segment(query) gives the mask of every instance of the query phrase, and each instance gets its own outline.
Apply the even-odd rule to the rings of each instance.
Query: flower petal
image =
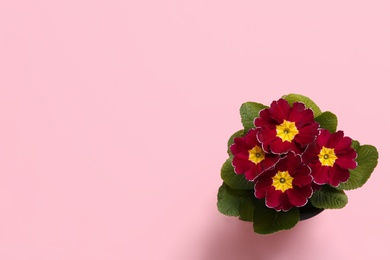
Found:
[[[298,128],[302,127],[308,122],[314,122],[314,118],[313,111],[310,109],[306,109],[305,105],[303,103],[299,102],[295,102],[290,112],[288,119],[290,121],[294,121],[296,125]]]
[[[245,140],[247,144],[248,150],[259,144],[256,136],[257,136],[258,129],[250,129],[245,137]]]
[[[307,202],[308,201],[308,197],[304,196],[295,189],[290,189],[286,191],[289,200],[292,205],[299,207],[304,206]],[[312,188],[310,187],[309,187],[310,189]]]
[[[329,131],[325,129],[321,129],[319,134],[316,140],[317,145],[320,149],[324,146],[329,148],[328,145],[329,140],[330,136],[331,135]]]
[[[302,154],[302,158],[303,162],[307,164],[318,161],[319,157],[318,156],[320,152],[320,148],[317,146],[315,142],[314,142],[307,147],[306,151]]]
[[[268,193],[267,194],[266,201],[266,205],[271,208],[275,208],[281,204],[283,197],[283,193],[279,190],[275,190]]]
[[[353,140],[349,137],[343,137],[334,148],[337,155],[338,154],[344,152],[342,151],[347,151],[351,149],[352,141]]]
[[[283,99],[279,99],[278,101],[273,101],[269,109],[271,117],[276,120],[277,123],[280,124],[288,117],[290,110],[290,106],[287,101]]]
[[[337,158],[338,157],[335,162],[337,165],[344,169],[355,169],[357,166],[357,162],[355,161],[357,154],[355,150],[351,150],[350,152],[341,154],[337,154]]]
[[[288,152],[291,148],[291,143],[287,141],[281,141],[283,140],[277,137],[273,141],[269,143],[269,148],[272,153],[277,154],[282,154]]]
[[[261,169],[260,168],[261,172],[262,172],[271,168],[275,166],[278,161],[280,160],[280,156],[276,155],[274,155],[268,154],[270,155],[266,155],[265,159],[258,164]]]
[[[312,185],[308,185],[306,186],[301,187],[297,187],[294,189],[302,195],[308,198],[312,197],[313,191]]]
[[[272,183],[272,179],[270,178],[263,178],[259,179],[259,177],[256,181],[254,189],[255,189],[255,193],[254,194],[256,198],[263,198],[265,197],[268,190],[273,190],[272,186],[271,188]]]
[[[238,154],[233,157],[232,163],[234,170],[236,173],[237,174],[244,174],[248,167],[248,162],[249,164],[248,157],[242,154]]]
[[[277,207],[275,209],[279,211],[282,210],[286,212],[287,211],[291,209],[294,205],[292,204],[291,203],[288,197],[287,193],[284,193],[282,196],[281,204]]]
[[[293,153],[288,153],[286,157],[282,160],[285,160],[285,165],[286,163],[287,169],[286,169],[290,174],[290,175],[294,177],[297,171],[302,167],[301,163],[302,161],[300,156]],[[308,174],[311,172],[309,171],[306,173]],[[307,166],[302,166],[305,167]]]
[[[304,147],[306,148],[306,147],[301,145],[297,142],[294,139],[291,143],[291,151],[295,153],[296,154],[297,154],[301,155],[304,151],[305,150]]]
[[[249,162],[245,172],[245,178],[250,181],[253,181],[260,173],[257,169],[257,165],[252,162]]]
[[[302,175],[300,176],[294,176],[293,185],[299,187],[307,186],[308,185],[312,183],[313,179],[311,175]]]
[[[238,137],[237,136],[234,140],[234,142],[230,147],[230,149],[233,155],[235,155],[241,153],[248,153],[248,150],[252,148],[247,144],[247,143],[244,138]]]
[[[319,161],[314,164],[316,165],[310,165],[310,167],[314,170],[312,171],[313,181],[317,184],[322,185],[328,183],[329,181],[329,169],[332,167],[326,166],[321,166],[321,164]]]
[[[349,170],[340,168],[336,163],[329,171],[330,172],[329,177],[329,184],[335,187],[340,186],[338,185],[342,182],[346,182],[349,179],[350,175],[350,174]]]
[[[338,131],[330,135],[328,146],[328,148],[335,148],[343,138],[344,136],[344,132],[342,131]]]
[[[317,136],[319,132],[319,125],[316,123],[310,123],[312,124],[307,124],[304,126],[300,128],[298,128],[299,132],[300,133],[296,135],[294,140],[304,146],[308,145],[308,144],[312,143]]]
[[[271,117],[269,109],[264,109],[260,111],[259,116],[260,117],[256,118],[255,117],[254,124],[256,128],[265,127],[271,127],[279,123],[274,119]]]

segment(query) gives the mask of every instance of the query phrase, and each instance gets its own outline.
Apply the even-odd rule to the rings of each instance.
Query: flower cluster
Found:
[[[232,164],[235,173],[244,175],[246,180],[254,183],[254,196],[258,199],[265,199],[265,205],[278,211],[288,211],[294,207],[302,207],[306,205],[314,190],[320,189],[324,184],[336,187],[350,179],[350,170],[357,168],[357,153],[352,147],[352,139],[343,135],[343,130],[332,133],[328,130],[321,128],[314,118],[313,110],[306,107],[304,103],[295,102],[290,105],[285,99],[274,100],[268,108],[262,109],[254,120],[253,128],[247,131],[244,136],[234,138],[233,144],[229,147],[233,156]]]
[[[254,232],[261,234],[268,234],[293,228],[298,222],[315,216],[326,209],[340,209],[346,206],[349,200],[345,191],[360,188],[367,182],[378,163],[378,152],[375,146],[367,144],[362,145],[359,141],[344,136],[344,132],[337,129],[338,120],[336,115],[329,111],[322,111],[310,98],[297,94],[288,94],[266,106],[256,102],[246,102],[241,105],[240,112],[243,129],[236,132],[229,138],[227,151],[229,156],[221,168],[221,177],[223,182],[218,191],[217,198],[217,208],[223,215],[239,217],[240,220],[252,222]]]

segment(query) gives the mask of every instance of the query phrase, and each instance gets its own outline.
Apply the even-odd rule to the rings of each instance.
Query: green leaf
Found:
[[[217,205],[218,209],[222,214],[230,216],[239,216],[239,208],[240,202],[239,197],[232,193],[228,186],[227,186],[224,182],[220,188],[219,188],[217,196]]]
[[[320,124],[320,126],[321,128],[329,130],[332,133],[336,132],[337,128],[337,122],[338,124],[337,116],[334,114],[328,111],[324,112],[315,118],[315,121]]]
[[[222,214],[230,216],[240,216],[240,219],[247,221],[252,221],[253,217],[254,208],[252,200],[252,196],[254,199],[253,191],[243,190],[236,190],[232,189],[224,183],[223,183],[219,189],[217,197],[217,205],[218,209]]]
[[[262,104],[254,102],[246,102],[241,105],[240,110],[241,120],[242,124],[244,127],[244,132],[247,133],[250,129],[255,127],[254,124],[254,119],[258,117],[261,110],[268,107]]]
[[[339,209],[344,207],[348,202],[348,198],[344,192],[328,185],[324,185],[320,190],[314,192],[314,193],[310,199],[310,201],[314,207],[318,208],[331,209]]]
[[[242,137],[244,134],[244,130],[240,130],[236,132],[229,138],[228,143],[228,147],[227,151],[230,156],[232,156],[232,154],[230,150],[230,147],[233,143],[234,142],[234,138],[238,137]]]
[[[240,216],[239,219],[246,221],[252,222],[253,220],[254,213],[255,207],[255,200],[257,200],[254,196],[254,190],[251,194],[245,197],[242,197],[240,201],[239,212]]]
[[[264,234],[270,234],[282,230],[287,230],[293,228],[298,222],[300,217],[298,208],[295,207],[286,212],[282,211],[279,212],[272,208],[268,208],[265,204],[264,200],[260,200],[256,203],[256,207],[254,213],[253,225],[255,233]]]
[[[236,174],[232,165],[232,157],[231,157],[226,160],[221,169],[221,177],[227,185],[233,189],[244,189],[242,190],[254,189],[254,183],[247,180],[245,178],[243,174]]]
[[[321,111],[319,107],[309,98],[305,96],[297,94],[287,94],[289,95],[284,95],[282,98],[286,100],[287,100],[291,107],[294,102],[301,102],[305,104],[307,108],[311,108],[313,110],[314,116],[315,117],[319,116],[321,113]]]
[[[374,146],[370,145],[360,145],[358,141],[353,141],[352,146],[356,151],[358,155],[356,159],[358,166],[354,169],[350,171],[350,177],[347,182],[340,184],[339,189],[345,190],[349,190],[356,189],[363,186],[367,181],[370,178],[371,174],[377,165],[379,156],[377,150]]]

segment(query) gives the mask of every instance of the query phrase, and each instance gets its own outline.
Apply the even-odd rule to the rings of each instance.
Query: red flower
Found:
[[[305,147],[312,142],[318,134],[319,125],[314,120],[313,110],[307,109],[303,103],[295,102],[291,108],[285,99],[280,99],[277,101],[273,101],[270,108],[262,110],[259,114],[259,117],[255,119],[254,123],[257,128],[259,128],[258,138],[262,145],[264,151],[280,154],[285,153],[291,150],[296,153],[302,153]]]
[[[278,211],[282,210],[287,211],[293,207],[301,207],[305,205],[313,193],[312,186],[312,178],[310,174],[311,170],[308,166],[303,164],[300,156],[290,152],[286,156],[279,161],[274,168],[266,171],[259,176],[255,181],[255,194],[256,198],[265,198],[266,205],[270,208],[274,208]]]
[[[303,159],[309,166],[312,170],[312,174],[315,183],[322,185],[325,184],[329,184],[336,187],[342,182],[346,182],[350,178],[350,173],[348,169],[352,169],[356,168],[357,164],[355,160],[357,156],[356,151],[351,147],[352,141],[350,137],[344,137],[343,130],[332,134],[327,130],[320,130],[320,133],[316,140],[309,146],[303,155]]]
[[[235,138],[233,143],[230,148],[234,156],[232,162],[234,169],[237,174],[244,174],[246,179],[252,182],[259,174],[275,165],[279,159],[279,156],[272,154],[267,154],[262,150],[261,145],[256,138],[257,130],[252,128],[244,137],[239,137]]]

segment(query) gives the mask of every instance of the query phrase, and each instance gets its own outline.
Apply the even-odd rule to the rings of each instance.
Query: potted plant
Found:
[[[254,232],[261,234],[268,234],[292,228],[300,221],[313,217],[326,209],[341,209],[348,203],[348,198],[344,191],[360,188],[365,184],[376,166],[378,161],[378,151],[373,145],[363,145],[347,136],[341,130],[337,130],[337,116],[329,111],[322,112],[318,106],[309,98],[298,94],[288,94],[277,100],[273,101],[269,107],[255,102],[246,102],[240,107],[240,112],[243,129],[236,132],[229,138],[227,151],[229,156],[221,168],[221,177],[223,182],[218,191],[217,200],[218,210],[225,215],[239,217],[240,220],[253,222]]]

